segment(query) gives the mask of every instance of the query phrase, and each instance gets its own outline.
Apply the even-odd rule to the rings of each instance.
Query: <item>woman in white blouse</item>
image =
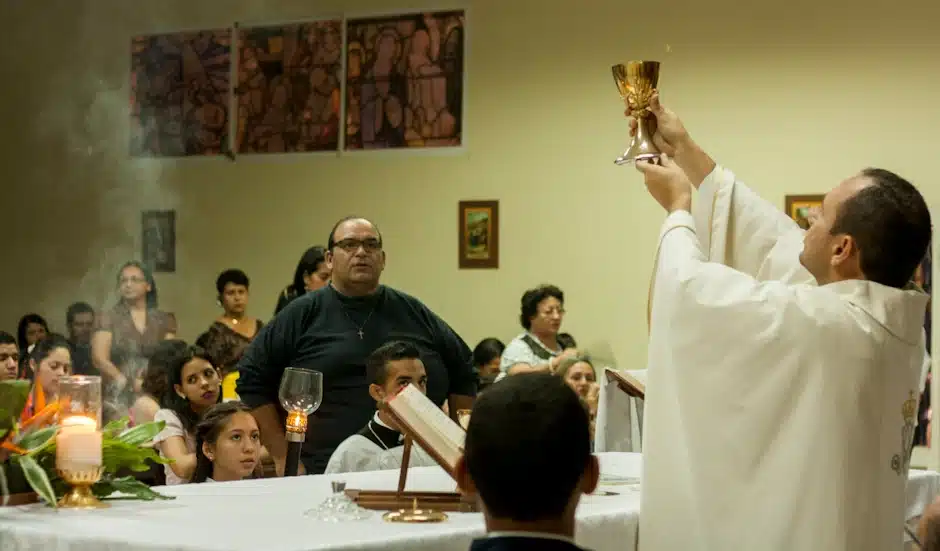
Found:
[[[161,409],[157,411],[154,420],[166,422],[164,429],[153,440],[155,446],[163,457],[174,460],[171,464],[165,466],[166,481],[167,485],[186,483],[192,478],[196,465],[196,453],[195,430],[201,415],[221,399],[220,385],[221,381],[218,371],[213,367],[204,350],[198,347],[189,346],[180,355],[171,359],[167,365],[168,388],[161,400]]]

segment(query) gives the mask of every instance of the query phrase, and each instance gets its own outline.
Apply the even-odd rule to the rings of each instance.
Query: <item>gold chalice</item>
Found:
[[[616,165],[621,165],[643,161],[657,160],[661,153],[654,144],[652,138],[656,128],[656,120],[649,107],[653,93],[658,85],[660,63],[656,61],[631,61],[625,64],[613,65],[612,71],[615,82],[629,112],[637,120],[637,129],[632,141],[624,153],[615,160]]]

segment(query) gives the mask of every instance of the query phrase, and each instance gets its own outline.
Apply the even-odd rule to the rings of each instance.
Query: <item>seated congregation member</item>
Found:
[[[178,339],[170,339],[158,344],[153,354],[148,361],[148,367],[139,373],[135,386],[136,398],[129,411],[129,420],[131,425],[141,424],[153,421],[156,413],[160,408],[160,403],[168,387],[168,367],[172,359],[183,355],[189,347],[185,341]]]
[[[250,280],[242,270],[230,269],[222,272],[216,280],[217,300],[223,311],[196,343],[205,349],[223,378],[223,400],[237,400],[235,389],[237,379],[239,375],[236,367],[245,350],[263,326],[262,321],[247,314]]]
[[[585,403],[588,408],[593,435],[594,422],[596,418],[600,388],[596,381],[597,377],[596,371],[590,358],[586,355],[565,358],[560,363],[555,375],[560,376]]]
[[[13,336],[9,333],[4,331],[0,331],[0,381],[14,379],[18,377],[19,361],[19,349]]]
[[[505,345],[498,339],[492,337],[481,340],[473,350],[473,364],[477,373],[478,381],[478,390],[481,391],[495,381],[500,372],[499,368],[502,354],[505,349]]]
[[[337,473],[395,469],[401,467],[404,438],[398,427],[386,411],[379,409],[368,423],[357,433],[343,441],[332,455],[324,473]],[[418,348],[409,343],[394,340],[378,348],[366,360],[366,371],[370,384],[368,392],[377,403],[388,401],[409,384],[426,394],[427,376]],[[413,446],[408,466],[433,466],[438,464],[418,446]]]
[[[278,297],[275,310],[275,315],[295,299],[305,294],[326,286],[330,278],[331,270],[326,260],[324,247],[318,245],[308,248],[301,258],[295,270],[292,282],[282,290]]]
[[[66,322],[68,330],[68,339],[70,343],[73,368],[73,373],[77,375],[96,375],[97,371],[92,364],[91,353],[91,338],[95,324],[95,312],[91,305],[85,302],[77,302],[70,305],[66,312]]]
[[[248,407],[236,400],[211,406],[205,413],[196,427],[196,465],[191,483],[236,481],[250,478],[260,463],[262,448],[258,426]]]
[[[286,454],[284,431],[278,397],[279,382],[285,366],[306,367],[322,372],[326,391],[319,409],[309,417],[308,431],[301,459],[306,472],[317,475],[324,471],[331,455],[341,442],[361,429],[374,415],[375,407],[368,391],[370,382],[365,376],[365,360],[372,351],[390,340],[407,341],[417,347],[428,376],[427,396],[436,404],[443,405],[448,399],[451,412],[470,408],[477,389],[470,349],[446,323],[419,300],[398,290],[379,284],[386,260],[381,233],[372,222],[356,216],[339,220],[330,233],[326,258],[332,270],[331,284],[294,300],[263,329],[248,348],[239,365],[237,392],[243,402],[254,408],[265,445],[282,473]]]
[[[520,323],[525,331],[513,339],[506,347],[502,355],[500,366],[501,371],[510,375],[527,372],[540,371],[554,372],[562,358],[575,355],[576,351],[572,349],[566,350],[558,340],[559,332],[565,312],[564,305],[564,294],[558,287],[551,285],[542,285],[524,292],[521,301]]]
[[[41,315],[34,313],[28,313],[20,318],[17,328],[17,339],[20,351],[19,378],[31,378],[32,374],[28,366],[29,355],[36,343],[45,338],[50,332],[47,321]]]
[[[461,491],[478,497],[485,520],[487,536],[474,542],[470,551],[500,551],[521,550],[574,551],[581,549],[574,543],[575,514],[581,495],[593,493],[599,481],[599,462],[591,453],[588,417],[582,402],[560,378],[547,373],[527,373],[505,379],[482,394],[475,404],[466,435],[464,455],[457,464],[457,480]]]
[[[198,347],[188,347],[183,353],[171,359],[167,366],[168,388],[161,401],[162,408],[154,416],[154,421],[165,421],[165,428],[153,440],[154,445],[163,457],[174,460],[173,464],[165,465],[166,484],[171,485],[185,483],[192,477],[196,466],[195,428],[201,414],[221,400],[220,379],[218,372],[210,362],[204,350]]]
[[[38,413],[48,404],[57,399],[59,387],[59,377],[71,374],[71,356],[69,342],[63,335],[52,333],[34,345],[27,361],[34,383],[22,415],[22,420],[26,420]]]

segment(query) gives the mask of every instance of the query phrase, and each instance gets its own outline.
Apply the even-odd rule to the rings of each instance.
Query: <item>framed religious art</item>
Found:
[[[346,23],[346,73],[345,150],[436,148],[461,146],[464,98],[465,12],[457,11],[422,12],[349,19]]]
[[[499,206],[497,200],[485,200],[481,201],[460,201],[459,206],[458,218],[459,228],[459,269],[472,269],[476,268],[491,269],[498,269],[499,253]]]
[[[231,32],[228,28],[139,36],[131,40],[130,95],[130,154],[135,157],[176,157],[221,155],[228,150],[229,109],[231,61]]]
[[[175,211],[143,211],[142,216],[142,263],[154,272],[173,273],[176,268],[176,232],[175,227],[176,215]]]
[[[337,19],[238,29],[238,59],[236,97],[236,121],[235,150],[238,154],[337,151],[339,146],[342,63],[342,21]]]
[[[821,207],[824,195],[820,194],[814,195],[787,195],[785,198],[785,211],[802,229],[809,229],[809,222],[808,217],[811,209]]]

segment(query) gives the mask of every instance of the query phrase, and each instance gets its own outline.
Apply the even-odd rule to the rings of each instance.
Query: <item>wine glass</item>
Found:
[[[301,414],[305,417],[316,411],[320,405],[323,397],[323,377],[321,372],[293,367],[289,367],[284,370],[279,387],[279,400],[283,408],[289,413]]]

